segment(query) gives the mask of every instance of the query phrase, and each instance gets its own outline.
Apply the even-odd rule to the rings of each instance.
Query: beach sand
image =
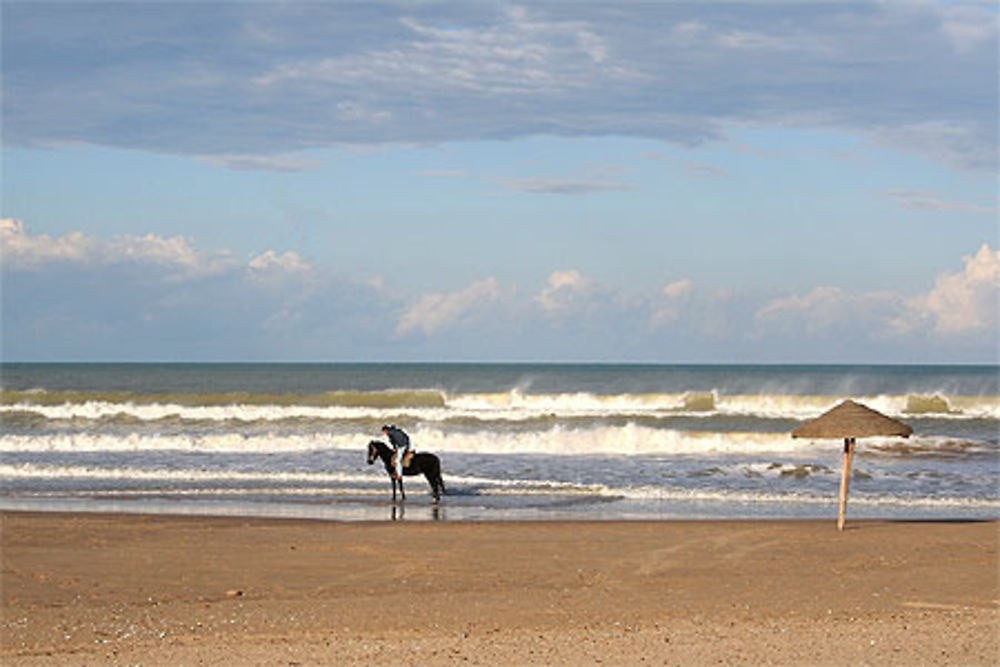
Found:
[[[839,534],[831,521],[359,523],[258,519],[7,512],[2,514],[2,663],[6,665],[65,664],[249,664],[272,665],[355,664],[808,664],[993,665],[998,663],[998,523],[853,521]]]

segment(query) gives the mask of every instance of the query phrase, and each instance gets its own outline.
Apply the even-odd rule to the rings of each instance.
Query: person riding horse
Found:
[[[405,463],[404,459],[410,451],[410,443],[408,435],[405,432],[394,425],[384,425],[381,430],[388,438],[390,443],[395,451],[394,463],[395,465],[395,475],[397,480],[402,480],[402,472]]]

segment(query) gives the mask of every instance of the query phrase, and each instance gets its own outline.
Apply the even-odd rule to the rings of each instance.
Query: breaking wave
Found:
[[[0,391],[0,417],[6,422],[42,416],[47,419],[83,419],[133,418],[147,422],[172,417],[190,420],[272,421],[296,418],[339,420],[411,420],[436,421],[463,419],[521,421],[545,417],[682,416],[722,416],[804,420],[816,416],[841,401],[841,396],[765,394],[757,395],[728,395],[712,392],[597,394],[589,392],[534,394],[515,389],[503,392],[452,395],[434,390],[352,392],[348,391],[306,395],[230,393],[222,394],[146,394],[86,392]],[[950,419],[1000,419],[1000,396],[945,396],[936,394],[856,397],[860,401],[888,415]]]
[[[410,434],[417,450],[439,453],[581,455],[696,455],[700,454],[753,455],[768,453],[827,453],[839,451],[836,443],[791,438],[787,432],[742,432],[686,431],[627,424],[623,426],[600,426],[578,429],[559,425],[538,429],[503,431],[491,430],[453,431],[431,426],[414,429]],[[330,432],[309,434],[250,434],[227,432],[162,434],[125,433],[119,434],[85,433],[8,434],[0,437],[0,452],[182,452],[255,454],[328,450],[364,450],[369,438],[363,434]],[[858,443],[859,449],[885,456],[954,458],[986,453],[996,454],[996,443],[923,435],[903,442],[890,438],[868,438]]]
[[[173,405],[181,407],[203,407],[243,405],[250,406],[346,407],[369,408],[381,408],[404,407],[425,408],[444,407],[446,398],[444,392],[433,390],[337,391],[314,394],[300,394],[288,393],[278,394],[239,392],[223,393],[168,393],[164,394],[121,392],[51,391],[35,389],[24,391],[0,390],[0,405],[26,405],[49,406],[95,404],[146,406],[153,405]]]

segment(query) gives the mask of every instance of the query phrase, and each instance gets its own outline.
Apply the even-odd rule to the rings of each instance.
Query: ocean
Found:
[[[530,364],[48,364],[3,363],[0,372],[0,508],[313,518],[344,520],[497,520],[775,518],[836,518],[842,441],[792,439],[790,431],[848,397],[912,425],[912,437],[859,439],[848,508],[848,518],[971,519],[1000,517],[1000,369],[996,366],[813,366]],[[416,449],[439,455],[448,494],[435,506],[423,478],[406,478],[407,502],[394,505],[384,468],[366,463],[367,442],[382,437],[383,423],[404,428]]]

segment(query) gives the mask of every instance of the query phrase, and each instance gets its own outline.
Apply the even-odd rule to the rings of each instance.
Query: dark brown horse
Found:
[[[404,466],[402,472],[404,476],[424,475],[430,485],[435,504],[440,501],[441,494],[446,492],[441,473],[440,459],[433,453],[414,453],[408,465]],[[376,440],[371,440],[368,445],[367,464],[372,465],[377,458],[381,459],[392,482],[393,501],[396,502],[396,489],[398,485],[402,500],[406,499],[402,479],[396,480],[394,467],[392,461],[394,450],[383,442]]]

